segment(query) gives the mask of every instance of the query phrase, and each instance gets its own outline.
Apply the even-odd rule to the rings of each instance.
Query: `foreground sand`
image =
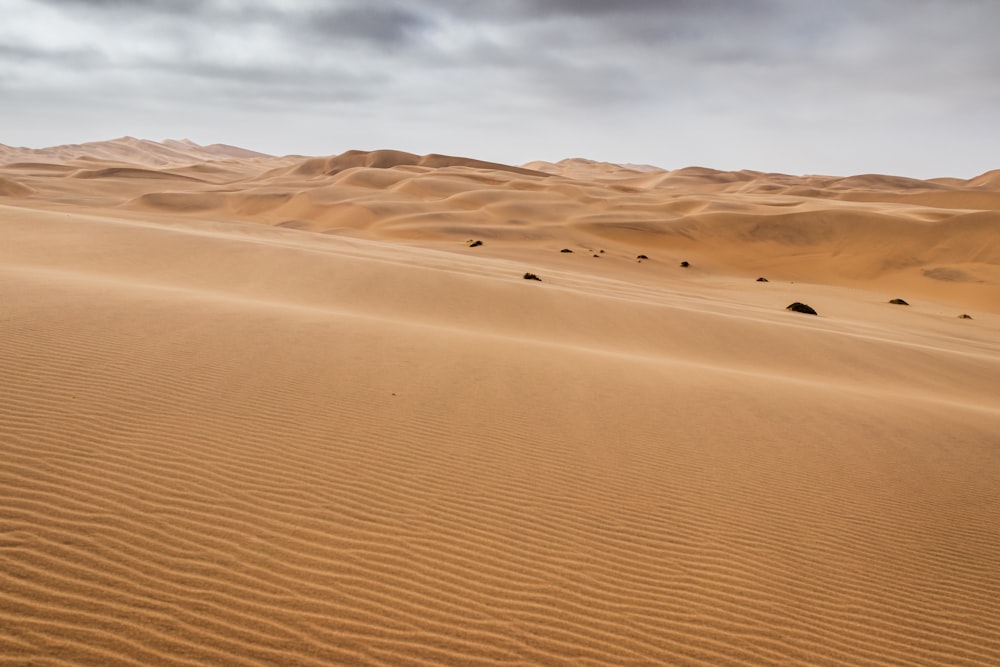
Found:
[[[1000,180],[916,182],[883,177],[803,178],[704,170],[634,171],[581,161],[513,167],[385,152],[317,159],[248,157],[191,164],[145,163],[133,144],[128,154],[62,155],[0,168],[0,664],[349,664],[994,665],[1000,663]],[[819,318],[784,311],[792,300],[810,303]]]

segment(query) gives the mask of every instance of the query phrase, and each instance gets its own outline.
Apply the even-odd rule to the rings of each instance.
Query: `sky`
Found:
[[[971,177],[1000,165],[1000,0],[0,0],[0,144],[33,148],[130,136],[156,140],[188,138],[202,144],[227,143],[275,154],[330,155],[348,150],[389,148],[417,153],[444,153],[512,164],[577,157],[621,163],[647,163],[670,169],[693,165],[802,174],[888,173],[923,178],[942,176]]]

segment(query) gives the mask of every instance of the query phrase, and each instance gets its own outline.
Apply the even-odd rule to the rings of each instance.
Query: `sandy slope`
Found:
[[[661,172],[578,161],[520,169],[386,152],[371,157],[223,160],[163,168],[117,160],[0,166],[0,450],[0,661],[12,664],[363,664],[992,665],[1000,662],[1000,255],[992,180],[913,183],[885,177],[805,177],[695,169]],[[817,307],[819,318],[784,311],[796,299]]]

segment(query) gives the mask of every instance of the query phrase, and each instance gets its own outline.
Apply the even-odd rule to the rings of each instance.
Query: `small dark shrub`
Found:
[[[532,273],[528,272],[526,272],[523,277],[526,280],[530,280],[541,281],[541,279],[536,275]]]
[[[813,315],[817,315],[817,312],[811,307],[806,304],[799,302],[795,302],[786,307],[786,310]]]

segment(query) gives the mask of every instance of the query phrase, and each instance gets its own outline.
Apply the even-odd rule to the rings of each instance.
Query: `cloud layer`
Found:
[[[677,167],[690,164],[796,172],[850,173],[880,171],[920,176],[950,174],[967,176],[1000,166],[1000,134],[993,129],[1000,112],[1000,42],[993,33],[1000,22],[1000,4],[989,0],[846,0],[832,4],[783,0],[435,0],[255,0],[10,0],[0,35],[1,143],[39,146],[132,134],[152,138],[187,136],[203,142],[224,141],[271,152],[331,153],[353,148],[389,147],[418,152],[448,152],[508,162],[576,156]]]

